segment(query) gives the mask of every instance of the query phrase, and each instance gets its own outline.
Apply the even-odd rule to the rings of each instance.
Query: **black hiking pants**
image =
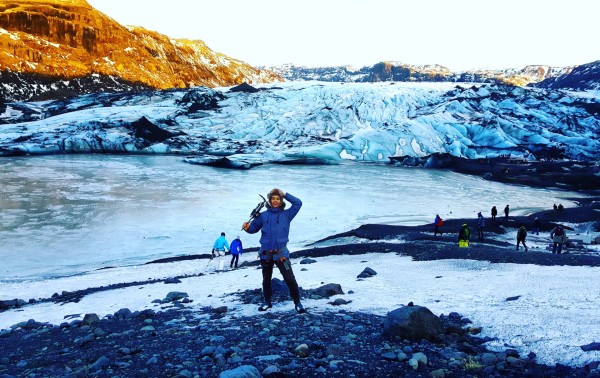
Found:
[[[230,267],[233,267],[235,263],[235,268],[239,267],[238,266],[239,256],[239,254],[232,254],[232,258],[230,263]]]
[[[272,259],[265,260],[261,259],[261,264],[263,279],[262,285],[265,302],[267,304],[271,304],[272,290],[271,282],[274,265],[277,266],[290,292],[290,295],[294,302],[296,304],[300,303],[300,297],[299,288],[292,269],[291,262],[289,259],[282,261]]]

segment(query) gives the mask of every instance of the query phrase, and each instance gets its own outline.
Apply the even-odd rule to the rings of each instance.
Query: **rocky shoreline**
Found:
[[[82,318],[77,315],[57,326],[28,320],[0,332],[0,377],[69,376],[117,377],[160,376],[183,377],[260,377],[331,376],[356,377],[477,377],[481,376],[530,377],[600,377],[600,360],[582,367],[548,366],[536,363],[534,352],[524,356],[509,348],[501,352],[488,351],[482,344],[489,340],[476,336],[482,330],[472,326],[468,319],[454,312],[437,318],[441,327],[424,338],[385,334],[385,324],[389,317],[345,311],[332,294],[301,290],[302,298],[319,296],[330,299],[334,310],[322,311],[315,309],[304,315],[284,311],[244,317],[229,313],[227,307],[187,309],[189,299],[184,296],[172,298],[164,311],[148,310],[133,312],[125,308],[101,319],[93,313]],[[591,223],[598,232],[600,225],[598,218],[599,198],[589,197],[581,202],[579,207],[558,212],[550,210],[523,217],[511,217],[508,222],[488,225],[486,243],[476,243],[458,256],[455,252],[455,231],[464,222],[473,222],[473,219],[448,219],[443,230],[451,234],[433,236],[431,224],[413,227],[377,225],[367,225],[317,242],[333,241],[334,245],[317,247],[295,252],[294,259],[307,259],[333,255],[353,255],[379,251],[410,256],[419,261],[462,258],[504,263],[550,265],[600,266],[599,254],[575,250],[571,253],[556,255],[542,251],[515,253],[511,244],[496,237],[515,231],[519,224],[529,224],[536,215],[542,219],[542,232],[549,232],[555,224]],[[77,301],[90,293],[145,283],[138,282],[58,294],[38,301],[68,302]],[[244,303],[261,303],[260,289],[233,294]],[[338,244],[334,240],[350,236],[361,239],[364,243]],[[387,243],[386,239],[404,237],[405,243]],[[600,340],[581,348],[600,349]],[[417,322],[406,325],[411,331],[419,327]],[[207,254],[182,259],[208,258]],[[285,302],[286,294],[274,291]],[[411,303],[401,309],[419,308]],[[241,268],[257,264],[245,262]],[[186,277],[173,277],[174,282]]]
[[[481,344],[487,340],[474,336],[479,330],[469,326],[469,320],[455,313],[440,316],[441,332],[427,339],[413,340],[387,336],[382,333],[384,318],[370,314],[326,311],[297,315],[293,313],[268,314],[239,318],[223,322],[219,320],[227,311],[226,307],[192,312],[185,309],[156,312],[149,310],[137,312],[121,309],[111,316],[101,319],[91,315],[55,326],[29,321],[20,325],[9,333],[0,334],[0,344],[4,352],[0,360],[0,377],[79,377],[83,376],[104,377],[259,377],[335,376],[350,377],[477,377],[481,376],[530,377],[599,377],[598,362],[579,369],[558,365],[551,367],[534,363],[535,355],[520,356],[516,351],[508,348],[502,352],[488,352]]]
[[[540,157],[547,157],[543,160],[531,161],[516,157],[504,156],[482,159],[469,159],[458,157],[445,153],[436,153],[422,158],[406,156],[389,158],[392,164],[414,167],[445,169],[460,173],[478,176],[487,180],[511,184],[527,185],[531,187],[546,188],[557,188],[562,190],[586,192],[595,195],[600,194],[600,165],[594,161],[583,161],[563,160],[559,150],[546,150],[535,153]]]

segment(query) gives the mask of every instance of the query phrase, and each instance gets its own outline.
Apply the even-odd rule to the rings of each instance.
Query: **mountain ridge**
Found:
[[[472,82],[505,84],[519,86],[524,86],[541,82],[548,79],[570,74],[576,66],[560,67],[554,67],[546,65],[528,65],[521,69],[482,70],[452,71],[446,67],[438,64],[416,65],[392,61],[382,61],[370,66],[364,66],[359,68],[351,66],[329,66],[315,67],[297,66],[290,64],[275,66],[262,66],[260,67],[277,73],[286,79],[292,81],[304,81],[308,80],[350,82],[377,82],[392,81],[431,82]]]
[[[57,83],[64,80],[88,78],[93,75],[118,78],[130,87],[156,89],[183,88],[197,86],[227,86],[248,82],[253,84],[282,81],[281,77],[273,73],[255,68],[244,62],[213,51],[202,40],[175,39],[138,26],[124,26],[90,6],[85,0],[37,0],[31,1],[16,0],[0,5],[0,71],[19,75],[22,82],[37,84],[36,77]],[[9,100],[27,100],[30,93],[34,99],[35,90],[22,91],[22,97],[16,98],[3,89],[0,95]]]

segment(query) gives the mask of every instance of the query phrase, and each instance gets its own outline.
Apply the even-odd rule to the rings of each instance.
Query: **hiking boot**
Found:
[[[295,305],[295,308],[298,313],[303,314],[301,313],[306,313],[306,311],[301,303],[299,303]]]
[[[272,304],[268,303],[269,304],[264,304],[258,308],[259,309],[257,310],[262,312],[272,308]]]

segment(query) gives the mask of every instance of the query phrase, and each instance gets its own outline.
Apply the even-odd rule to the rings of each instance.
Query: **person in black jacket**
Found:
[[[529,251],[528,250],[528,248],[525,243],[526,239],[527,233],[526,229],[524,225],[521,225],[518,230],[517,233],[517,243],[516,250],[519,250],[519,246],[521,242],[522,243],[525,249],[525,252]]]

